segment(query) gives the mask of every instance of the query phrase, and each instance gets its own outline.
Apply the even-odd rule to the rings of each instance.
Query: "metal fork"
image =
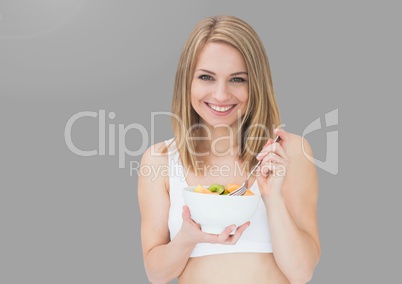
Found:
[[[247,191],[248,187],[248,183],[250,178],[254,172],[258,167],[261,164],[262,160],[260,160],[253,168],[250,172],[243,184],[237,189],[228,194],[230,196],[240,196],[244,194]],[[277,136],[274,141],[274,143],[279,141],[281,137]]]

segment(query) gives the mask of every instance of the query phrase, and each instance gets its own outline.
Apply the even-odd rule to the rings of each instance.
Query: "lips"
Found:
[[[218,105],[207,103],[206,104],[207,106],[213,110],[219,113],[226,113],[228,112],[236,106],[236,104],[228,105]]]

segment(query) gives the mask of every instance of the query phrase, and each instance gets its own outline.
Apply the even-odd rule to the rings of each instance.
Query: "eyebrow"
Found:
[[[229,75],[232,76],[239,75],[243,74],[248,75],[248,73],[244,71],[239,71],[241,72],[236,72]],[[213,75],[217,75],[213,72],[205,69],[199,69],[195,71],[200,71],[208,73]]]

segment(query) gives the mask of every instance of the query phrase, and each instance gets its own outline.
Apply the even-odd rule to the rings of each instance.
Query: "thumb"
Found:
[[[274,140],[271,138],[269,138],[265,145],[264,146],[264,147],[269,145],[273,143]]]
[[[191,221],[191,216],[190,211],[188,206],[184,205],[183,208],[182,213],[182,217],[184,221]]]

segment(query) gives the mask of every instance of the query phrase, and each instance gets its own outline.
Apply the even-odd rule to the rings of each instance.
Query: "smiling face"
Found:
[[[205,45],[198,56],[194,74],[191,85],[191,105],[200,117],[200,122],[214,127],[219,126],[234,126],[245,113],[247,108],[249,87],[246,63],[242,55],[236,48],[224,43],[210,42]]]

